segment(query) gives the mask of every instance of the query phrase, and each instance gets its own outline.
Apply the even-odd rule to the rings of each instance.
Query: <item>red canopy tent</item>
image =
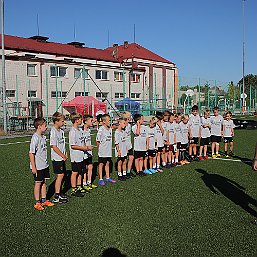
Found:
[[[102,110],[105,114],[106,112],[106,103],[104,103],[91,96],[78,96],[71,100],[72,101],[65,102],[62,104],[63,108],[67,110],[69,113],[76,112],[77,112],[83,115],[86,114],[90,114],[94,116],[97,116],[95,115],[97,111]]]

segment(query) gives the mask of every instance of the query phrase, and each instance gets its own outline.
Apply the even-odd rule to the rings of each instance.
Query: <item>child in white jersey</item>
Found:
[[[167,134],[167,128],[169,124],[170,117],[172,114],[169,110],[163,112],[163,121],[162,126],[164,130],[163,136],[164,142],[164,147],[165,145],[163,152],[162,165],[164,168],[168,168],[168,166],[166,166],[168,161],[169,149]]]
[[[139,176],[144,176],[148,173],[151,174],[149,173],[151,172],[147,171],[147,166],[143,172],[144,162],[144,158],[146,157],[147,153],[147,144],[148,130],[147,126],[143,125],[144,121],[144,119],[143,115],[139,114],[135,114],[133,118],[136,123],[133,127],[132,125],[132,131],[134,135],[134,156],[135,160],[136,174]]]
[[[116,181],[111,178],[110,175],[110,163],[112,160],[112,129],[110,123],[110,116],[107,114],[105,114],[101,117],[102,121],[102,125],[99,129],[96,138],[98,149],[99,176],[99,185],[104,186],[106,181],[107,182],[112,183],[116,183]],[[104,182],[103,178],[103,168],[105,167],[106,178]]]
[[[219,109],[218,107],[214,107],[213,109],[214,117],[213,115],[210,119],[211,127],[211,133],[212,151],[212,157],[213,159],[219,157],[220,157],[219,150],[219,145],[221,141],[221,137],[223,136],[223,118],[219,113]]]
[[[94,121],[93,117],[91,115],[85,114],[83,117],[84,126],[83,129],[84,143],[86,147],[84,158],[84,169],[85,169],[83,177],[83,190],[84,188],[87,192],[98,187],[92,183],[93,160],[93,152],[92,154],[93,147],[91,141],[91,133],[90,126],[91,128]]]
[[[211,126],[209,114],[210,113],[209,110],[206,110],[203,117],[201,117],[201,134],[200,145],[199,156],[199,160],[202,161],[205,159],[208,159],[207,150],[208,150],[208,146],[210,142],[210,130]],[[203,155],[202,157],[202,153],[203,151]]]
[[[70,156],[71,162],[72,173],[71,176],[71,185],[72,189],[71,196],[79,197],[83,197],[85,192],[86,192],[82,187],[82,178],[84,170],[84,151],[88,149],[87,148],[84,143],[84,138],[82,129],[80,127],[82,123],[82,115],[78,113],[73,113],[70,115],[70,119],[73,124],[73,125],[70,130],[69,135]]]
[[[125,118],[119,118],[119,125],[115,132],[115,155],[117,158],[118,179],[118,180],[123,181],[127,180],[126,179],[126,169],[127,149],[127,145],[125,127],[126,129],[126,123],[124,119]]]
[[[133,149],[132,145],[131,136],[131,123],[130,125],[131,119],[131,113],[126,111],[121,114],[122,119],[123,118],[124,118],[126,126],[125,130],[126,134],[127,150],[128,154],[127,155],[127,167],[126,178],[131,178],[137,176],[133,173],[132,172],[132,168],[134,157]]]
[[[235,126],[233,120],[230,118],[232,118],[232,114],[229,110],[226,115],[226,121],[225,119],[223,123],[224,141],[224,145],[225,155],[226,157],[233,156],[233,142],[234,130]],[[230,152],[228,156],[228,153],[228,142],[230,145]]]
[[[181,131],[181,138],[180,155],[180,162],[182,165],[185,164],[189,164],[190,162],[186,160],[186,155],[185,155],[188,145],[189,129],[189,125],[188,123],[189,119],[189,115],[185,114],[182,117],[182,122],[179,123]]]
[[[44,135],[47,129],[46,121],[42,118],[36,118],[34,121],[34,126],[36,130],[31,139],[29,154],[30,162],[30,168],[32,173],[34,177],[34,193],[35,203],[34,208],[40,211],[44,210],[44,206],[53,206],[55,205],[46,199],[46,180],[50,178],[48,161],[47,160],[47,153],[46,138]],[[41,201],[39,200],[41,195]]]
[[[196,105],[195,104],[192,108],[192,114],[191,114],[189,119],[190,135],[189,156],[190,154],[191,160],[198,160],[197,155],[197,147],[200,136],[200,130],[201,126],[200,121],[200,117],[198,113],[198,106]]]
[[[64,132],[61,128],[63,127],[64,123],[64,115],[58,112],[55,112],[52,118],[54,125],[51,130],[50,135],[51,157],[52,162],[53,166],[53,170],[56,175],[55,186],[55,194],[53,202],[60,203],[66,203],[67,201],[67,196],[61,193],[61,188],[64,177],[66,174],[66,166],[65,162],[67,161],[68,157],[66,152],[65,141]]]
[[[161,164],[161,159],[163,158],[164,152],[163,154],[164,145],[164,141],[163,136],[164,130],[162,126],[162,122],[163,116],[162,112],[157,112],[156,115],[157,120],[156,127],[156,132],[157,146],[157,150],[156,165],[153,166],[154,170],[158,172],[162,172],[163,171],[160,166]]]
[[[156,167],[156,156],[158,147],[157,146],[157,139],[156,134],[157,136],[156,125],[157,119],[156,117],[152,117],[149,124],[148,131],[147,147],[148,151],[149,169],[148,169],[152,174],[156,173],[156,170],[153,169],[153,167]],[[147,166],[147,162],[145,165]]]
[[[175,123],[176,142],[176,147],[174,151],[175,151],[175,160],[173,164],[174,165],[179,165],[181,164],[179,159],[181,147],[182,139],[182,134],[180,125],[182,117],[180,113],[176,114],[174,119]]]
[[[167,143],[166,148],[168,152],[168,162],[166,166],[167,168],[171,168],[175,165],[172,164],[175,163],[175,153],[177,145],[175,144],[177,143],[176,138],[176,134],[175,127],[176,127],[174,119],[174,115],[172,112],[169,119],[169,123],[166,128],[166,133]]]

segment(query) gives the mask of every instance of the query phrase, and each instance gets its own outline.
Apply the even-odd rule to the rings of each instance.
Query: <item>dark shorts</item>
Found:
[[[158,151],[157,149],[158,152],[163,152],[164,146],[162,147],[158,147]]]
[[[72,173],[73,172],[78,172],[81,176],[85,170],[84,163],[84,161],[80,161],[82,162],[71,162]]]
[[[125,157],[117,157],[117,162],[121,161],[124,162],[127,158],[127,156],[123,156]]]
[[[54,173],[57,174],[62,174],[66,173],[66,166],[65,161],[52,161],[53,169]]]
[[[211,135],[211,142],[221,143],[219,142],[221,142],[221,136],[219,136]]]
[[[176,146],[177,144],[177,149],[181,149],[181,142],[177,142],[177,143]]]
[[[133,150],[133,148],[132,148],[128,150],[127,156],[132,155],[134,155]]]
[[[228,143],[233,142],[233,137],[224,137],[224,143]]]
[[[187,149],[188,145],[189,144],[181,144],[180,147],[180,149],[185,150]]]
[[[206,137],[208,138],[201,138],[200,141],[200,146],[209,145],[210,141],[210,137]]]
[[[92,156],[88,157],[88,158],[84,160],[84,165],[87,165],[85,166],[92,164],[93,162]]]
[[[156,155],[156,150],[155,149],[153,150],[148,150],[148,156],[153,157],[157,156]]]
[[[111,157],[98,157],[98,162],[99,164],[102,163],[105,165],[108,161],[110,164],[111,160]]]
[[[189,143],[192,144],[198,144],[199,138],[197,137],[193,137],[192,140],[191,138]]]
[[[134,151],[134,158],[136,159],[140,158],[144,158],[146,155],[146,151]]]
[[[37,170],[37,174],[33,174],[34,178],[34,181],[37,182],[42,182],[46,179],[50,179],[49,167],[46,168],[41,170]]]

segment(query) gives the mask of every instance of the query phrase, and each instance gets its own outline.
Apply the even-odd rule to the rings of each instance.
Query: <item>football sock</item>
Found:
[[[225,151],[225,155],[227,155],[227,151]]]
[[[166,162],[162,162],[162,165],[165,166],[166,166]]]
[[[178,162],[178,158],[176,158],[175,160],[176,164]]]
[[[122,176],[122,172],[118,172],[118,176]]]
[[[42,198],[41,201],[42,203],[46,202],[46,198]]]
[[[126,170],[124,171],[123,172],[123,176],[127,175],[126,174]]]
[[[91,183],[92,182],[88,180],[87,183],[87,185],[90,185]]]
[[[131,170],[127,170],[127,174],[130,174],[131,172]]]

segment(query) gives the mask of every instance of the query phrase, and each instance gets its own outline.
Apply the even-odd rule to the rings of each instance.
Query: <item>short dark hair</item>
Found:
[[[39,117],[35,119],[33,124],[36,129],[38,129],[39,126],[44,124],[45,122],[46,124],[46,120],[44,118],[40,117]]]
[[[192,107],[192,111],[198,111],[198,107],[199,106],[195,105]]]
[[[156,114],[156,118],[160,120],[164,119],[163,118],[163,113],[159,111],[157,111]]]
[[[218,110],[219,112],[219,108],[220,107],[216,106],[213,108],[213,111]]]
[[[88,114],[86,114],[83,116],[83,120],[84,122],[88,120],[86,119],[93,118],[93,116]]]
[[[171,114],[171,112],[167,110],[166,110],[164,111],[163,112],[163,116],[170,116]]]
[[[108,116],[110,119],[110,115],[108,114],[103,114],[101,117],[102,121],[106,121],[105,120]]]
[[[225,114],[230,114],[228,115],[232,116],[232,113],[233,112],[229,111]]]
[[[143,115],[138,113],[134,115],[133,118],[135,122],[136,122],[141,119],[141,118]]]
[[[82,115],[78,113],[74,112],[70,114],[70,119],[73,124],[77,121],[75,120],[78,120],[82,118]]]

